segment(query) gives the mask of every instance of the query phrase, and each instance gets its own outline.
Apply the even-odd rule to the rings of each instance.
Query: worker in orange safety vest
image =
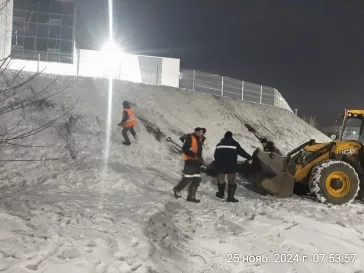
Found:
[[[202,147],[201,138],[203,134],[203,128],[196,127],[193,134],[187,135],[184,144],[182,148],[183,154],[183,158],[185,162],[183,173],[183,178],[174,189],[174,194],[177,199],[181,197],[180,193],[189,183],[189,193],[186,201],[200,203],[200,199],[196,199],[196,193],[198,188],[201,181],[201,167],[203,164],[202,151]]]
[[[137,124],[137,120],[135,116],[134,111],[131,107],[129,103],[126,101],[124,101],[123,104],[122,121],[117,125],[122,126],[123,126],[122,134],[124,138],[125,141],[122,143],[125,145],[131,145],[131,143],[127,133],[128,133],[129,130],[135,140],[139,140],[138,139],[137,135],[133,127]]]

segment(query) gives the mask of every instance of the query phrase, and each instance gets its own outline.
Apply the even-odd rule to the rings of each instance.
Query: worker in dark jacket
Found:
[[[206,139],[205,134],[206,134],[206,130],[205,128],[201,128],[202,132],[202,137],[201,135],[200,140],[202,144],[203,146]],[[193,133],[191,134],[186,134],[180,137],[181,142],[183,142],[184,143],[187,137],[191,136]]]
[[[215,161],[214,163],[216,168],[219,173],[217,179],[218,191],[215,195],[220,198],[224,198],[225,186],[225,177],[227,177],[228,185],[228,193],[227,202],[238,202],[238,200],[234,198],[235,192],[237,188],[236,179],[237,165],[237,161],[238,155],[242,156],[248,160],[252,159],[251,155],[246,152],[240,145],[238,142],[233,139],[233,135],[230,131],[226,132],[224,137],[216,147],[215,153],[214,155]]]
[[[263,151],[273,153],[278,155],[282,155],[280,151],[276,148],[274,143],[271,141],[269,141],[265,138],[264,137],[261,141],[261,143],[263,147]]]
[[[196,193],[198,188],[201,181],[201,171],[200,169],[203,164],[202,153],[202,144],[199,138],[202,136],[203,132],[201,128],[197,127],[194,133],[186,136],[182,149],[183,153],[183,158],[185,162],[183,173],[183,178],[175,188],[174,186],[174,194],[177,199],[181,197],[180,193],[189,183],[189,193],[187,199],[187,201],[198,203],[200,203],[200,200],[196,199]]]
[[[117,125],[122,126],[123,126],[122,134],[124,138],[124,140],[123,144],[126,145],[131,145],[131,143],[127,133],[128,133],[128,130],[136,140],[138,139],[137,135],[134,129],[134,127],[137,123],[137,119],[136,118],[133,110],[130,105],[127,101],[124,101],[123,104],[122,121]]]

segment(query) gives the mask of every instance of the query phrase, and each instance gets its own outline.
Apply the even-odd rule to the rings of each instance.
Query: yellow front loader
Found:
[[[363,140],[364,110],[345,110],[341,124],[341,128],[333,138],[333,142],[321,143],[316,143],[313,139],[301,145],[289,153],[285,156],[270,154],[258,149],[253,153],[253,165],[246,162],[239,165],[239,173],[249,181],[257,183],[267,191],[275,196],[283,198],[292,196],[296,188],[303,188],[306,186],[309,191],[317,197],[318,201],[338,205],[352,202],[357,196],[361,186],[364,181],[364,157]]]

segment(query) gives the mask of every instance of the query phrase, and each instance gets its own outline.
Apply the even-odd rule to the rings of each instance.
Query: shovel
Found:
[[[253,127],[249,124],[241,119],[236,113],[235,116],[246,128],[247,128],[249,132],[253,133],[256,138],[260,141],[264,138],[260,137],[254,127]]]
[[[172,143],[178,147],[182,149],[182,146],[172,140],[171,137],[169,137],[165,140],[168,142],[171,142]]]

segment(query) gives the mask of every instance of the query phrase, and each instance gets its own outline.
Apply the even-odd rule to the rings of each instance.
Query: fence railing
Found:
[[[293,112],[289,105],[278,91],[274,88],[234,79],[218,75],[211,74],[195,70],[180,69],[180,80],[179,82],[180,88],[185,88],[194,91],[220,96],[232,98],[257,103],[271,105],[285,109]]]

